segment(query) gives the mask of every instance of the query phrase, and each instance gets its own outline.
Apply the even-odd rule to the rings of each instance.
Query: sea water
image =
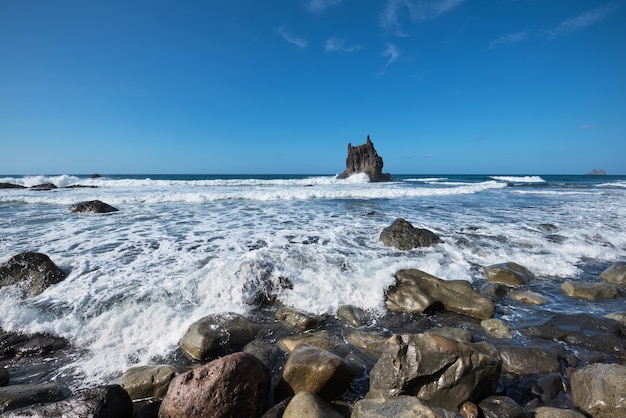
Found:
[[[250,313],[254,287],[269,276],[271,281],[286,277],[293,285],[278,292],[279,302],[311,313],[333,315],[342,304],[352,304],[381,316],[384,311],[384,290],[394,283],[394,272],[413,267],[447,280],[458,279],[475,282],[483,279],[482,267],[511,260],[528,268],[538,277],[532,288],[544,292],[549,302],[542,309],[564,312],[608,313],[623,308],[618,301],[582,302],[560,296],[559,287],[564,280],[596,280],[599,273],[614,262],[626,260],[626,176],[396,176],[393,183],[369,183],[363,174],[338,181],[335,176],[251,176],[111,175],[93,179],[89,176],[60,175],[56,176],[5,176],[0,182],[32,186],[50,182],[61,188],[53,190],[0,189],[0,263],[25,250],[45,253],[68,274],[67,278],[38,296],[21,300],[13,288],[0,289],[0,327],[8,331],[45,332],[66,338],[81,350],[67,373],[79,374],[86,384],[104,382],[132,367],[170,356],[191,323],[209,314],[224,312]],[[427,228],[440,236],[443,243],[427,248],[403,251],[384,246],[379,240],[381,231],[399,217],[419,228]],[[118,213],[102,214],[71,213],[68,207],[74,203],[98,199],[119,209]],[[500,308],[498,315],[512,319],[524,313]],[[73,185],[94,186],[98,188],[64,188]]]

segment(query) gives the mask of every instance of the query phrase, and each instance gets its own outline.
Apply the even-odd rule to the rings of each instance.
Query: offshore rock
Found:
[[[491,300],[482,296],[474,290],[469,282],[462,280],[443,280],[419,270],[411,269],[398,271],[396,275],[396,284],[388,289],[385,295],[385,304],[389,310],[413,313],[429,313],[443,308],[449,311],[460,313],[480,319],[487,319],[493,317],[495,310],[495,305]]]
[[[571,387],[574,404],[580,409],[596,418],[622,417],[626,417],[626,366],[618,364],[593,364],[582,369],[574,373],[571,378]]]
[[[432,232],[426,229],[416,228],[409,222],[402,218],[398,218],[388,227],[383,230],[380,235],[380,241],[389,246],[397,248],[401,250],[409,250],[420,247],[429,247],[441,242],[440,238]]]
[[[460,405],[467,401],[475,402],[487,396],[495,393],[502,366],[502,361],[498,352],[486,342],[470,343],[458,341],[435,335],[422,334],[395,335],[388,340],[383,353],[370,374],[370,389],[366,398],[389,398],[401,395],[414,395],[431,405],[457,412]]]
[[[58,283],[63,280],[66,276],[65,272],[55,265],[46,254],[32,252],[24,252],[14,256],[5,263],[0,265],[0,287],[19,284],[27,297],[35,296],[40,294],[50,286]]]
[[[21,185],[10,183],[0,183],[0,189],[22,189],[27,187]]]
[[[69,211],[77,213],[81,212],[100,213],[109,213],[119,211],[118,209],[110,205],[98,200],[92,200],[94,201],[89,201],[77,203],[70,206]]]
[[[398,418],[413,418],[417,417],[430,418],[456,418],[461,416],[457,414],[441,408],[430,406],[414,396],[401,395],[393,398],[386,399],[382,398],[370,399],[363,399],[356,402],[352,413],[351,418],[385,418],[389,417]]]
[[[159,418],[214,417],[232,417],[241,416],[242,411],[246,412],[246,417],[254,418],[259,417],[265,412],[271,383],[270,372],[262,362],[252,355],[244,352],[239,352],[225,356],[185,373],[179,375],[173,379],[159,409]]]
[[[30,190],[43,191],[47,191],[57,189],[57,186],[51,183],[44,183],[46,184],[41,184],[30,187]]]
[[[346,170],[337,177],[340,179],[344,179],[355,173],[364,173],[368,175],[371,182],[383,182],[392,181],[390,174],[382,173],[383,163],[383,159],[378,155],[368,134],[366,144],[360,145],[353,147],[350,142],[348,145],[348,155],[346,161]]]

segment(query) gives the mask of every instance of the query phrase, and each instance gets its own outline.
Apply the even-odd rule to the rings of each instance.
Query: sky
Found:
[[[364,144],[368,134],[384,163],[383,171],[395,174],[583,174],[602,167],[609,174],[626,174],[626,2],[611,0],[232,0],[224,1],[176,0],[0,0],[0,174],[337,174],[344,170],[348,144]]]

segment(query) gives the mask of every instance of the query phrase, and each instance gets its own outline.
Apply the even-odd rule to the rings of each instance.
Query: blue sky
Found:
[[[344,170],[348,142],[361,145],[369,134],[389,173],[577,174],[603,167],[610,174],[626,174],[626,4],[620,1],[556,0],[285,0],[173,1],[0,0],[0,174],[123,173],[295,173],[336,174]]]

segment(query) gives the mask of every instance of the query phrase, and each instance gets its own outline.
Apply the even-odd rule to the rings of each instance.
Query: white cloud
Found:
[[[400,55],[400,53],[396,46],[393,44],[389,43],[386,48],[381,54],[382,56],[387,58],[387,62],[385,66],[385,68],[389,67],[392,64],[397,60]]]
[[[587,11],[576,16],[566,19],[556,26],[545,31],[546,34],[549,39],[553,39],[563,34],[575,32],[597,23],[603,20],[618,7],[613,4],[605,6],[593,10]]]
[[[304,8],[313,13],[318,14],[322,14],[326,9],[339,4],[344,0],[308,0]]]
[[[308,42],[304,38],[293,35],[285,26],[281,26],[276,29],[276,33],[280,35],[284,40],[297,46],[300,48],[305,48],[308,46]]]
[[[518,43],[527,40],[529,37],[528,32],[524,31],[513,33],[502,36],[493,41],[489,43],[489,48],[493,48],[500,45],[505,44],[509,44],[507,45]]]
[[[425,20],[432,19],[452,10],[464,2],[464,0],[387,0],[385,8],[380,17],[380,23],[383,28],[387,30],[395,30],[399,35],[403,35],[400,22],[404,14],[408,13],[410,20],[414,22],[420,22]]]
[[[351,52],[362,49],[361,45],[355,44],[347,44],[347,40],[332,37],[327,39],[325,47],[325,52],[333,52],[337,51],[342,52]]]

